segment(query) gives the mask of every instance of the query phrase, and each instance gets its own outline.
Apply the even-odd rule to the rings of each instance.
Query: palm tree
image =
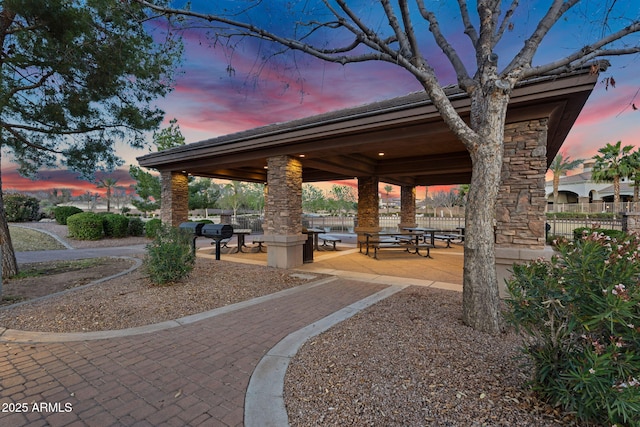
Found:
[[[576,168],[585,161],[582,159],[571,160],[569,156],[564,153],[558,153],[553,160],[549,168],[549,169],[553,174],[553,194],[554,212],[558,203],[559,185],[560,177],[566,175],[568,171],[570,171]]]
[[[621,147],[621,140],[614,145],[609,143],[604,147],[597,151],[602,155],[595,155],[593,158],[595,161],[592,174],[592,179],[596,182],[613,182],[614,190],[614,211],[617,212],[620,201],[620,180],[631,175],[633,171],[633,168],[630,161],[629,154],[634,147],[631,145]]]
[[[640,201],[640,151],[632,152],[628,157],[629,165],[631,169],[630,179],[633,181],[634,190],[634,194],[633,201],[636,202]]]
[[[385,184],[384,189],[386,193],[386,203],[387,213],[389,213],[389,195],[393,188],[391,185],[386,185]]]
[[[117,179],[111,178],[103,178],[97,182],[97,188],[104,188],[106,189],[107,211],[108,212],[110,212],[110,205],[112,193],[112,189],[116,186],[117,182],[118,182]]]

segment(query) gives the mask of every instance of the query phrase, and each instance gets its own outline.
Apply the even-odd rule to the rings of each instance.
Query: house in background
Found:
[[[558,204],[582,204],[598,202],[613,202],[614,194],[613,184],[609,182],[597,183],[591,180],[592,171],[595,161],[593,160],[587,160],[583,165],[583,171],[573,175],[560,177]],[[634,189],[632,183],[629,179],[623,178],[620,186],[621,194],[621,202],[632,201]],[[553,179],[545,182],[545,191],[548,204],[552,205],[554,200],[553,193]]]

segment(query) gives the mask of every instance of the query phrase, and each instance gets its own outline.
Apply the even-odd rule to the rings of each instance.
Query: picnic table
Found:
[[[245,236],[250,235],[252,231],[251,229],[233,229],[233,235],[237,236],[237,246],[236,251],[230,253],[240,253],[240,252],[244,253],[243,248],[250,248],[246,244],[245,240]],[[228,248],[227,244],[229,243],[229,239],[223,243],[224,248]]]
[[[461,242],[464,241],[464,234],[453,233],[449,231],[445,230],[440,230],[432,228],[414,227],[408,227],[403,229],[405,230],[413,232],[421,232],[425,234],[425,242],[426,240],[426,235],[429,235],[430,239],[430,243],[435,247],[435,239],[447,242],[445,247],[450,248],[453,240],[459,239]]]
[[[396,232],[394,233],[364,233],[366,240],[360,243],[360,254],[365,246],[365,255],[369,255],[373,250],[373,258],[378,260],[378,253],[380,249],[402,249],[412,254],[416,254],[425,257],[431,258],[430,253],[430,249],[434,247],[431,243],[427,243],[424,234],[419,232]],[[426,256],[420,253],[421,250],[426,251]]]

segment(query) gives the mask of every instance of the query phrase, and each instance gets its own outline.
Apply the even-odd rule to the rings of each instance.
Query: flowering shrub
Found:
[[[597,232],[586,233],[575,242],[558,242],[557,253],[550,262],[539,260],[522,265],[514,265],[512,279],[506,284],[509,293],[507,319],[521,331],[525,340],[524,351],[531,357],[533,372],[532,387],[548,402],[575,414],[578,418],[603,425],[640,426],[640,255],[638,251],[639,239],[635,236],[626,236],[620,241]]]

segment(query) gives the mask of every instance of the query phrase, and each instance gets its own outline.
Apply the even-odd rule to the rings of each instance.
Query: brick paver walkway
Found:
[[[373,294],[387,286],[340,279],[295,293],[184,326],[136,336],[92,341],[38,344],[0,343],[0,426],[186,426],[241,426],[243,422],[245,392],[252,372],[263,355],[285,336],[363,298]]]

